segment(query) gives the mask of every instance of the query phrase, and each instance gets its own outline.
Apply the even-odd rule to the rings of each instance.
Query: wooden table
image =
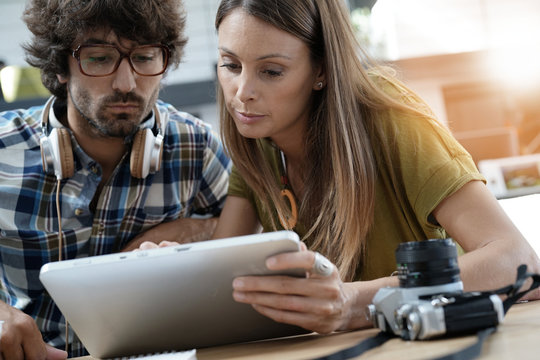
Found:
[[[279,359],[290,360],[311,359],[332,353],[339,350],[352,346],[366,338],[373,336],[378,333],[377,328],[357,331],[320,335],[312,334],[281,339],[197,349],[197,360],[233,359],[240,360],[257,359],[262,360]],[[484,344],[482,355],[477,359],[516,359],[523,360],[540,358],[540,301],[517,304],[511,307],[504,320],[495,333],[488,337]],[[429,359],[447,354],[471,345],[477,340],[476,336],[466,336],[457,338],[434,340],[407,342],[398,338],[390,340],[381,346],[366,353],[357,359],[397,359],[402,360],[415,359]],[[92,360],[92,357],[80,357],[79,360]]]

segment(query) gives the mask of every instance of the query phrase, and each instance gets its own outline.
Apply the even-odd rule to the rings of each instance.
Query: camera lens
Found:
[[[450,239],[431,239],[429,240],[403,243],[399,245],[395,253],[400,287],[406,288],[446,284],[460,281],[459,270],[457,259],[457,251],[454,242]]]

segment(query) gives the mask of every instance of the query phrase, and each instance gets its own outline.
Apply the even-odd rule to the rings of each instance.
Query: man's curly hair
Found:
[[[63,100],[67,98],[66,86],[58,81],[57,74],[64,76],[69,76],[68,58],[71,54],[81,34],[98,29],[110,29],[119,37],[125,38],[142,44],[157,43],[167,45],[172,53],[168,64],[177,67],[182,57],[184,47],[187,42],[184,32],[185,24],[185,13],[182,0],[30,0],[27,5],[22,17],[33,35],[31,41],[23,45],[26,55],[26,61],[41,70],[42,81],[46,88],[54,95]]]

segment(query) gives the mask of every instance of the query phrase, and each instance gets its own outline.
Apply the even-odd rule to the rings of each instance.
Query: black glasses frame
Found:
[[[73,49],[72,55],[77,61],[81,73],[87,76],[94,77],[101,77],[108,76],[116,72],[121,63],[124,58],[127,58],[130,66],[133,71],[137,74],[143,76],[155,76],[163,74],[167,69],[170,56],[170,49],[166,45],[160,44],[153,44],[137,46],[126,53],[120,50],[117,46],[109,44],[84,44],[78,46],[74,51]],[[94,75],[86,73],[83,68],[81,64],[80,57],[80,53],[82,49],[87,48],[91,48],[94,47],[103,47],[116,49],[120,55],[120,56],[114,67],[110,73],[101,75]],[[134,66],[132,62],[131,57],[132,52],[141,49],[150,47],[158,47],[163,50],[164,58],[164,63],[163,70],[157,73],[153,74],[143,74],[137,71]]]

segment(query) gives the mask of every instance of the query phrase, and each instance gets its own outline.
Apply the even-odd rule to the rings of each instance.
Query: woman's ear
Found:
[[[318,65],[317,76],[315,82],[313,86],[313,90],[321,90],[325,87],[326,83],[326,79],[322,64],[319,67]]]

